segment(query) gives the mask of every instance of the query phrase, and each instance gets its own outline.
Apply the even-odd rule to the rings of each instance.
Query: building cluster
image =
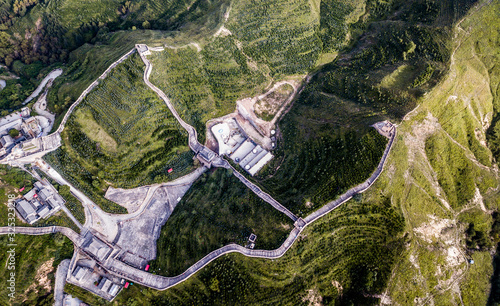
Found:
[[[100,291],[100,295],[105,297],[108,295],[114,298],[122,288],[122,283],[117,283],[105,276],[103,276],[96,272],[92,269],[88,267],[77,265],[73,271],[72,274],[75,280],[81,283],[86,282],[91,286],[95,286],[95,291]]]
[[[273,155],[268,151],[257,144],[245,135],[239,127],[237,122],[233,119],[214,125],[211,129],[219,144],[219,155],[228,155],[233,161],[237,163],[251,175],[255,175],[263,166],[273,158]]]
[[[87,290],[111,302],[124,286],[125,282],[123,278],[115,276],[100,267],[99,263],[106,261],[110,256],[113,251],[112,247],[102,240],[95,236],[88,230],[82,238],[81,250],[84,252],[79,254],[71,265],[68,274],[67,281],[71,283]]]
[[[82,249],[88,254],[99,262],[105,261],[109,256],[113,249],[112,247],[108,245],[103,241],[88,232],[84,242],[82,245]]]
[[[2,158],[10,153],[15,148],[28,150],[33,150],[33,140],[41,136],[42,132],[42,129],[38,121],[35,117],[30,117],[30,112],[29,108],[23,108],[20,112],[16,112],[0,119],[0,158]],[[19,132],[17,136],[13,137],[8,133],[12,130],[16,130]]]
[[[27,223],[32,224],[42,218],[45,218],[57,212],[66,201],[61,197],[50,183],[46,181],[42,182],[39,181],[34,184],[34,188],[27,193],[24,197],[20,198],[15,201],[15,207],[18,213]]]

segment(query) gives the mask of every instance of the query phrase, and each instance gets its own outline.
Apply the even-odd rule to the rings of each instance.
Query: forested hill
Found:
[[[166,37],[190,36],[190,38],[209,35],[207,32],[215,31],[230,3],[226,0],[206,1],[192,1],[184,0],[174,1],[154,0],[150,1],[138,0],[134,1],[102,0],[81,1],[77,0],[0,0],[0,66],[0,79],[6,80],[6,87],[0,90],[0,110],[3,115],[21,107],[22,102],[27,98],[46,74],[57,66],[63,66],[64,73],[55,83],[49,97],[49,109],[58,115],[65,111],[87,86],[105,70],[110,64],[139,43],[165,42]]]
[[[156,0],[148,1],[94,0],[90,1],[68,0],[0,0],[0,61],[9,67],[15,59],[27,64],[39,61],[45,64],[66,60],[69,52],[86,43],[93,43],[103,38],[106,33],[119,30],[146,29],[175,30],[189,22],[204,16],[222,5],[224,1],[192,1],[184,0],[168,1]]]
[[[200,43],[202,52],[187,47],[182,51],[166,50],[155,65],[168,64],[168,78],[159,75],[178,96],[175,101],[204,101],[212,81],[198,81],[228,67],[239,67],[238,58],[262,78],[251,78],[254,83],[268,77],[270,82],[291,76],[314,74],[279,123],[279,141],[274,160],[254,180],[296,214],[306,215],[369,175],[379,161],[385,140],[369,126],[386,118],[398,123],[396,139],[380,179],[367,191],[355,197],[305,229],[284,257],[274,260],[250,258],[237,254],[221,257],[181,284],[163,292],[135,285],[121,292],[115,303],[121,305],[215,305],[231,303],[241,305],[303,305],[307,304],[352,305],[390,304],[397,305],[486,305],[489,295],[492,304],[500,302],[500,269],[492,264],[494,248],[500,241],[498,157],[500,153],[499,53],[500,1],[438,0],[280,0],[270,1],[236,0],[227,6],[222,2],[197,2],[174,15],[159,12],[147,13],[148,5],[140,1],[129,2],[128,9],[125,1],[44,1],[31,7],[2,33],[15,37],[17,25],[36,25],[35,13],[56,4],[54,12],[72,12],[80,6],[99,8],[90,22],[106,23],[107,29],[128,29],[111,33],[89,31],[88,42],[69,53],[64,75],[55,81],[49,95],[49,107],[60,114],[112,61],[141,41],[172,44],[170,33],[131,28],[172,26],[176,30],[186,20],[201,20],[199,31],[191,31],[182,42],[195,41],[194,34],[209,33],[208,42]],[[207,180],[214,192],[209,195],[192,188],[192,198],[204,197],[208,207],[218,202],[219,184],[226,182],[226,173]],[[105,303],[73,286],[67,286],[65,291],[93,306]],[[207,29],[216,29],[229,6],[231,14],[225,25],[231,35],[213,38]],[[214,57],[225,41],[229,46],[231,65],[215,65]],[[185,238],[189,233],[198,242],[206,232],[201,221],[197,231],[168,230]],[[81,26],[61,21],[62,37],[71,37]],[[36,62],[27,65],[20,58],[13,61],[11,69],[28,73]],[[224,78],[226,87],[218,86],[219,92],[235,92],[230,78]],[[243,199],[238,188],[234,188],[234,204]],[[190,205],[181,212],[200,215]],[[141,82],[141,74],[137,73],[130,83]],[[172,233],[163,245],[174,245]],[[140,16],[159,16],[155,21]],[[142,3],[136,10],[132,3]],[[193,102],[193,110],[201,106]],[[99,100],[114,101],[98,96]]]

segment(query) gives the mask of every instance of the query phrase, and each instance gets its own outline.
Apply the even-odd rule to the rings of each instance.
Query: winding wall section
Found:
[[[284,255],[297,239],[305,227],[344,203],[357,193],[363,192],[369,188],[378,178],[382,172],[389,153],[393,145],[396,135],[396,130],[394,126],[394,132],[391,136],[378,167],[370,177],[363,183],[350,189],[336,200],[329,203],[305,218],[302,226],[296,226],[282,245],[278,248],[274,250],[254,250],[245,248],[239,245],[233,244],[228,245],[211,252],[193,265],[180,275],[172,277],[166,277],[152,274],[145,271],[134,268],[114,258],[110,258],[100,264],[109,271],[117,275],[131,280],[142,285],[159,290],[165,290],[186,280],[214,260],[226,254],[237,252],[248,257],[253,257],[269,259],[275,259]],[[74,242],[76,246],[80,246],[80,235],[68,228],[55,226],[41,228],[21,227],[10,228],[8,227],[0,227],[0,234],[7,234],[12,233],[12,228],[18,234],[40,235],[60,232],[65,235]]]

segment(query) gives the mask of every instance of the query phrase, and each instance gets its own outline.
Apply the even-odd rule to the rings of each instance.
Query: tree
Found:
[[[145,20],[147,21],[145,21],[142,23],[142,27],[145,29],[149,29],[151,27],[149,21]]]
[[[63,197],[71,194],[70,191],[70,187],[66,185],[61,185],[58,190],[59,192]]]
[[[20,133],[19,132],[17,129],[11,129],[11,131],[10,129],[8,133],[11,137],[15,137],[19,136]]]
[[[93,180],[92,183],[93,187],[98,188],[96,189],[100,189],[100,181],[98,180]]]
[[[4,58],[5,60],[4,59],[5,63],[7,61],[6,57],[11,54],[12,50],[12,46],[10,40],[10,36],[8,33],[1,31],[0,32],[0,58]],[[13,61],[10,61],[8,65],[11,65],[9,64]]]

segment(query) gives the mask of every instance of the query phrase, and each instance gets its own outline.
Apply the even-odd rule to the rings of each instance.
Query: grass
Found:
[[[217,37],[212,40],[198,53],[194,47],[189,46],[175,49],[167,48],[162,52],[153,52],[149,58],[153,66],[150,80],[167,94],[183,119],[197,129],[201,143],[205,139],[205,124],[208,120],[225,115],[234,111],[236,107],[236,100],[262,92],[266,78],[258,67],[250,66],[246,58],[237,47],[233,38],[229,36],[224,37]]]
[[[241,42],[244,53],[260,64],[269,67],[271,75],[275,76],[304,73],[313,68],[322,49],[322,43],[316,32],[319,22],[315,5],[311,6],[308,0],[280,1],[263,1],[257,2],[245,0],[234,3],[231,8],[231,12],[226,26],[235,36]]]
[[[427,139],[426,144],[426,153],[432,166],[438,175],[438,182],[444,190],[447,198],[451,206],[456,209],[463,206],[471,200],[475,192],[475,179],[477,176],[477,169],[473,167],[472,163],[459,148],[455,145],[442,134],[434,135]]]
[[[166,291],[156,291],[135,284],[122,291],[115,301],[119,304],[138,303],[145,305],[155,305],[161,303],[172,305],[194,304],[199,305],[225,304],[228,300],[236,304],[254,305],[271,304],[303,304],[308,289],[314,289],[325,304],[341,303],[368,304],[376,303],[377,299],[368,296],[382,291],[385,282],[390,275],[392,264],[403,249],[404,240],[402,233],[404,222],[398,209],[390,206],[388,199],[380,198],[377,202],[356,201],[352,200],[317,222],[307,227],[301,237],[283,257],[275,260],[248,258],[238,254],[229,254],[214,261],[205,268],[184,282]],[[87,292],[80,292],[77,296],[87,303],[96,304],[94,296]],[[332,285],[332,281],[338,281],[343,288],[340,292]]]
[[[414,71],[415,67],[404,64],[395,69],[393,72],[385,76],[380,83],[381,87],[391,88],[392,87],[399,88],[403,88],[408,87],[411,82],[415,79]]]
[[[15,235],[15,247],[9,246],[8,237],[5,235],[0,236],[0,252],[3,254],[0,265],[0,279],[5,285],[10,276],[10,272],[14,272],[16,281],[15,284],[16,290],[14,300],[9,300],[7,284],[0,289],[0,303],[6,305],[26,303],[27,304],[48,305],[53,303],[53,291],[55,279],[54,273],[57,267],[62,260],[67,258],[71,258],[73,251],[73,246],[70,240],[58,233],[49,235],[35,236]],[[52,270],[47,274],[48,282],[42,282],[36,279],[38,269],[44,264],[53,259],[52,265],[47,266]],[[15,248],[15,270],[9,270],[7,263],[8,257],[6,252],[12,248]],[[51,287],[50,292],[43,288],[47,285]]]
[[[118,143],[95,121],[91,112],[87,109],[88,110],[80,110],[77,112],[75,112],[76,117],[76,121],[82,129],[82,132],[86,134],[93,141],[99,144],[105,150],[109,152],[117,152]]]
[[[256,249],[277,249],[286,238],[293,227],[293,221],[256,196],[227,170],[217,169],[212,173],[202,176],[192,187],[177,206],[162,230],[158,243],[158,251],[157,258],[152,264],[152,269],[161,275],[172,276],[180,274],[202,257],[214,250],[230,243],[234,243],[245,246],[251,233],[257,234],[257,238],[255,246]]]
[[[102,198],[108,185],[121,188],[131,188],[146,184],[172,180],[188,173],[194,168],[191,151],[187,145],[187,134],[180,126],[163,102],[142,82],[143,64],[137,55],[133,55],[130,59],[116,67],[82,102],[69,119],[62,136],[64,144],[60,149],[46,156],[47,160],[73,183],[89,195],[106,210],[112,212],[125,212],[124,208]],[[167,173],[170,168],[175,169],[171,174]]]

